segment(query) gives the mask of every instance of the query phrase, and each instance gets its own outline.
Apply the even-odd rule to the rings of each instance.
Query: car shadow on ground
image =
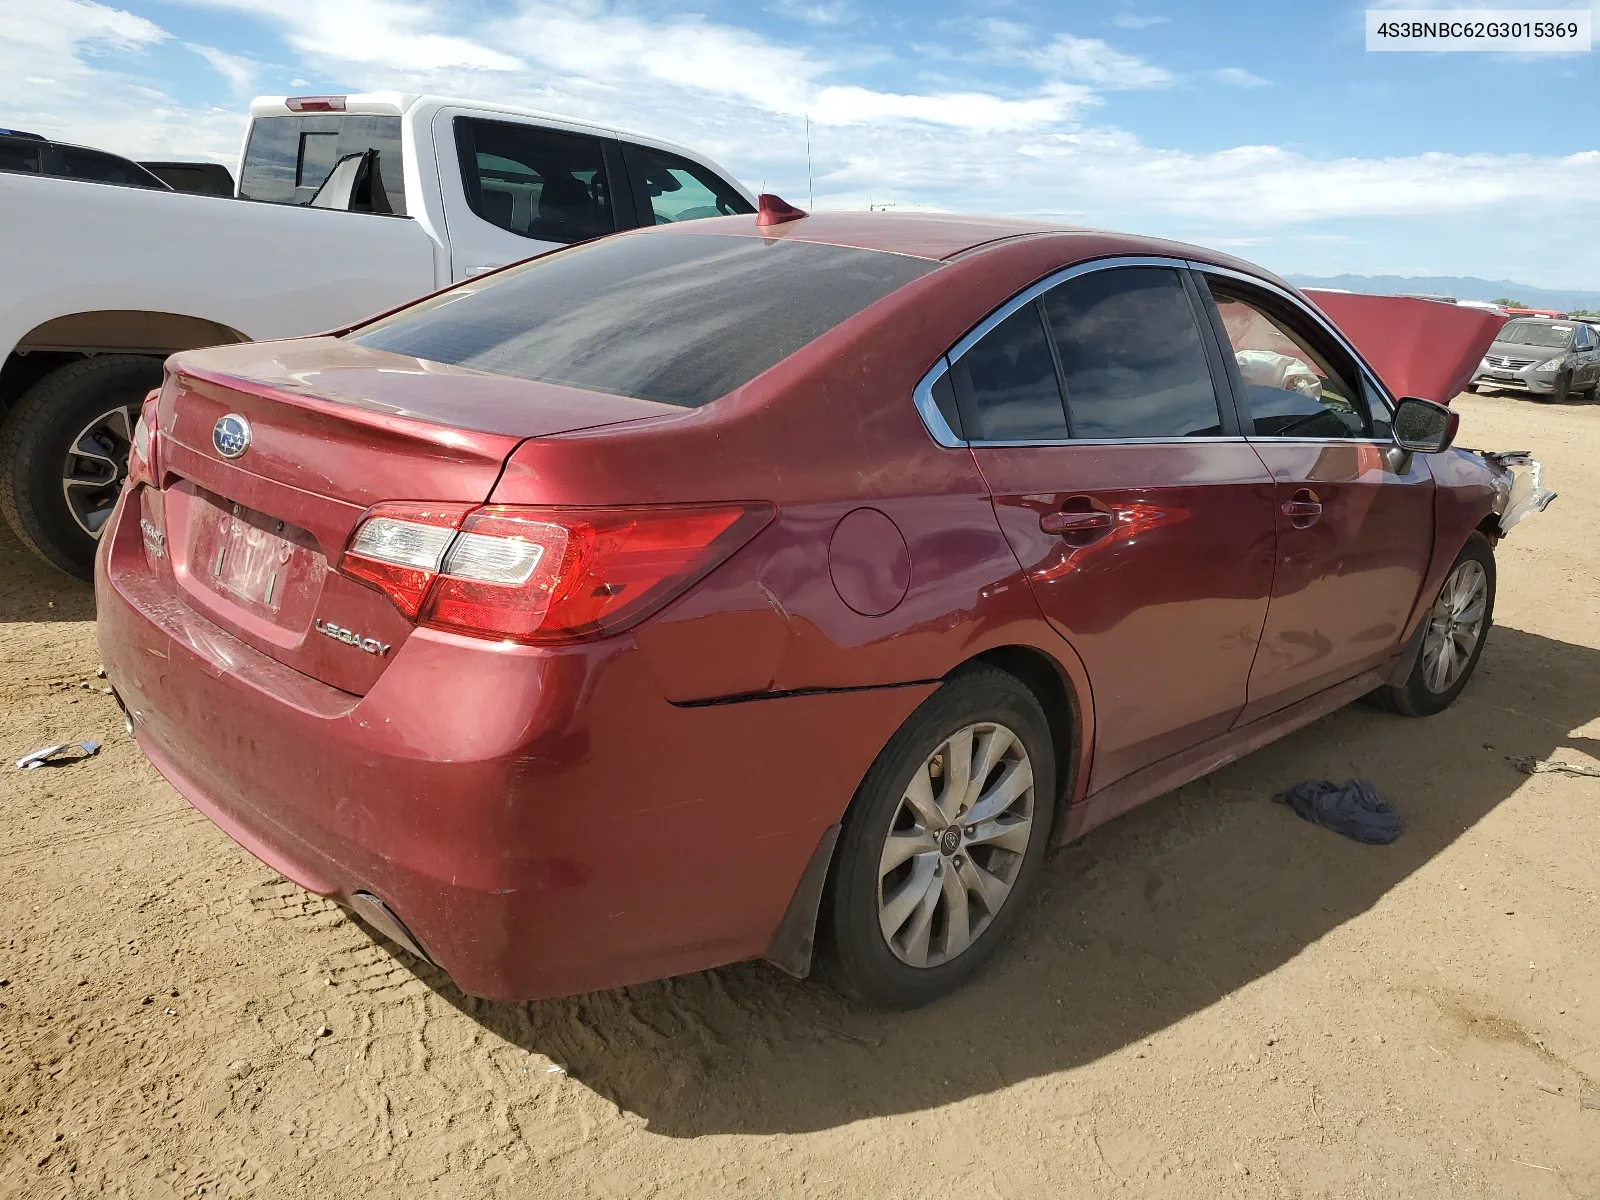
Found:
[[[0,519],[0,623],[92,620],[94,616],[94,594],[91,586],[51,566],[22,545],[4,521]]]
[[[1180,1021],[1279,967],[1335,928],[1368,910],[1528,781],[1507,756],[1547,757],[1567,747],[1600,758],[1600,739],[1570,733],[1600,715],[1600,652],[1501,626],[1493,631],[1476,679],[1452,710],[1428,720],[1409,720],[1357,704],[1108,825],[1052,855],[1028,917],[983,973],[953,997],[913,1012],[861,1011],[822,981],[795,982],[763,964],[749,964],[575,998],[522,1005],[488,1003],[464,996],[439,971],[399,953],[430,987],[493,1034],[564,1065],[571,1076],[669,1136],[810,1131],[889,1114],[931,1109],[1097,1059]],[[1269,797],[1302,778],[1370,777],[1402,811],[1407,828],[1391,846],[1364,846],[1302,821]]]

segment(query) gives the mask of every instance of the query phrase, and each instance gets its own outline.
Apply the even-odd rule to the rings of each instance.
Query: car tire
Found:
[[[1048,723],[1036,697],[1014,675],[979,665],[956,672],[905,721],[868,770],[844,818],[821,921],[826,969],[847,993],[870,1005],[906,1008],[928,1003],[963,984],[997,948],[1021,915],[1044,857],[1054,816],[1056,765]],[[958,755],[970,755],[966,775],[988,760],[986,776],[951,795]],[[982,809],[982,815],[970,824],[963,819]]]
[[[1550,396],[1551,401],[1555,403],[1565,403],[1569,399],[1571,387],[1571,372],[1562,372],[1556,379],[1553,390]]]
[[[1454,562],[1436,598],[1423,620],[1422,644],[1405,682],[1383,686],[1371,696],[1383,708],[1411,717],[1431,716],[1449,707],[1463,691],[1474,672],[1492,625],[1496,586],[1496,570],[1493,549],[1485,535],[1474,530]],[[1481,608],[1472,613],[1474,583]]]
[[[1464,389],[1467,393],[1478,394],[1480,390],[1480,388],[1478,384],[1474,382],[1469,382]]]
[[[98,524],[106,519],[127,472],[127,446],[142,398],[162,381],[162,360],[139,355],[101,355],[69,363],[45,376],[21,396],[0,427],[0,510],[20,541],[59,569],[86,580],[92,578]],[[92,451],[81,456],[71,452],[78,446]]]

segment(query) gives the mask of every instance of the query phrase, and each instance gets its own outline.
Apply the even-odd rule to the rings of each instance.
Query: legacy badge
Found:
[[[328,637],[358,648],[366,652],[380,657],[387,654],[391,646],[370,637],[365,637],[354,631],[316,619],[314,625],[316,631]]]

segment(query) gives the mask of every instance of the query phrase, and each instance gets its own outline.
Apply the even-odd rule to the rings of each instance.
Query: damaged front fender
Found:
[[[1497,497],[1494,509],[1499,537],[1503,538],[1528,515],[1544,511],[1557,496],[1555,492],[1545,489],[1542,484],[1542,465],[1527,451],[1470,451],[1488,465],[1494,477]]]

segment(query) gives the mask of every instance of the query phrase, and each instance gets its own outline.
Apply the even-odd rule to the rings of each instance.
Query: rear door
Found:
[[[564,129],[445,107],[433,117],[432,128],[450,246],[453,279],[460,280],[524,258],[633,226],[634,203],[616,138],[575,127]]]
[[[1214,339],[1202,333],[1200,299],[1183,264],[1162,260],[1116,260],[1075,267],[1013,299],[952,351],[951,380],[961,427],[993,494],[997,514],[1047,620],[1072,644],[1088,670],[1097,726],[1090,790],[1227,730],[1246,702],[1247,678],[1268,608],[1274,556],[1273,486],[1265,469],[1237,428]]]
[[[1228,272],[1203,273],[1222,342],[1231,353],[1226,363],[1250,442],[1270,470],[1275,490],[1278,555],[1270,610],[1249,683],[1249,704],[1240,719],[1247,722],[1359,674],[1392,656],[1416,599],[1433,550],[1434,483],[1425,456],[1401,453],[1391,439],[1387,401],[1376,384],[1322,320],[1290,296]]]

